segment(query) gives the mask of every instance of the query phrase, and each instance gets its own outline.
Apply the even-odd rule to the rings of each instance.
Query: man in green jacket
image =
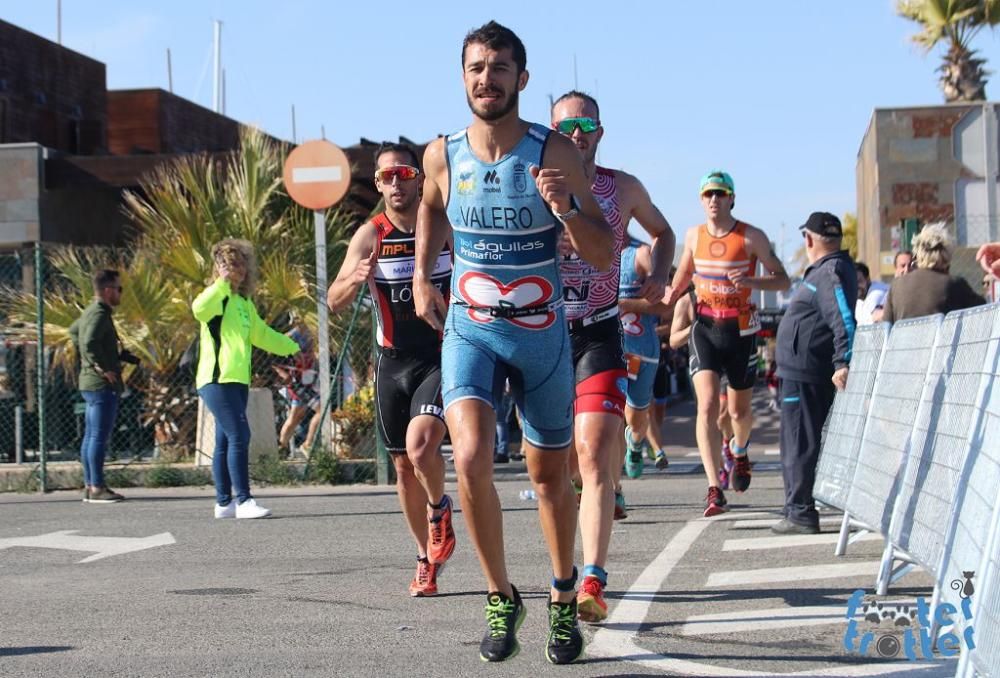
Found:
[[[85,484],[83,501],[90,503],[115,503],[124,500],[123,496],[110,490],[104,483],[103,468],[107,444],[114,426],[122,386],[120,348],[112,317],[113,308],[121,303],[122,288],[119,271],[104,269],[96,272],[93,277],[95,297],[69,329],[80,360],[78,388],[86,403],[85,430],[81,446],[81,456]]]

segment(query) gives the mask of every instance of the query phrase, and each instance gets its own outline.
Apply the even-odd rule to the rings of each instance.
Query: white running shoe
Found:
[[[214,510],[214,517],[217,519],[236,518],[236,502],[231,500],[229,504],[224,506],[216,504]]]
[[[264,518],[271,515],[271,511],[257,504],[255,500],[252,498],[236,506],[235,515],[236,519],[249,519]]]

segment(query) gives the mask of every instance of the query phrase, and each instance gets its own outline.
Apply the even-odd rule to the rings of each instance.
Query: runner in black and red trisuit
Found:
[[[415,152],[400,144],[383,144],[376,152],[376,186],[384,198],[386,210],[361,226],[352,238],[340,272],[328,290],[327,303],[334,312],[350,306],[360,286],[367,283],[374,303],[378,346],[375,368],[376,426],[394,462],[401,506],[417,545],[418,557],[417,571],[409,589],[412,596],[428,596],[437,593],[437,573],[455,549],[451,500],[444,492],[444,463],[439,450],[445,431],[441,400],[441,335],[415,314],[412,293],[415,252],[414,232],[423,178]],[[451,249],[447,243],[438,258],[431,280],[447,295],[452,268]]]

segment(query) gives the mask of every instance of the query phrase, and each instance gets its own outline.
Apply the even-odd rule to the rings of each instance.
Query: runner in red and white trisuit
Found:
[[[618,300],[620,255],[628,240],[627,225],[634,216],[653,238],[653,271],[645,280],[636,300],[651,307],[661,301],[668,281],[676,241],[669,224],[650,199],[644,187],[634,176],[596,166],[596,150],[603,135],[597,101],[587,94],[572,91],[557,99],[552,110],[552,128],[569,137],[583,154],[585,171],[593,183],[592,191],[616,237],[613,265],[602,273],[579,258],[571,248],[564,248],[560,266],[567,319],[570,327],[576,382],[576,391],[572,463],[578,464],[582,487],[579,518],[584,554],[584,579],[578,595],[579,617],[586,621],[602,621],[608,614],[603,594],[607,579],[606,564],[616,500],[615,489],[623,459],[622,419],[625,405],[626,373],[622,345]]]

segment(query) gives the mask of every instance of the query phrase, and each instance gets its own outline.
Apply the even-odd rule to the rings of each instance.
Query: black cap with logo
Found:
[[[808,231],[814,234],[826,237],[838,238],[843,236],[843,230],[839,218],[832,214],[827,212],[814,212],[808,218],[805,224],[800,227],[800,231]]]

